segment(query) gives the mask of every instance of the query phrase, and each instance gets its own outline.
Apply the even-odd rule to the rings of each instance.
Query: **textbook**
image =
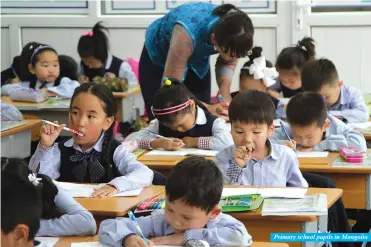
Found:
[[[305,194],[306,194],[307,190],[306,188],[298,188],[288,187],[286,188],[224,188],[222,193],[222,197],[236,196],[243,195],[249,195],[258,194],[265,198],[304,198]]]
[[[327,195],[319,193],[321,194],[311,195],[305,196],[304,198],[298,199],[285,199],[269,198],[264,200],[262,211],[262,216],[280,216],[303,215],[327,215],[328,210],[327,207]]]
[[[296,156],[299,158],[324,158],[328,157],[329,152],[317,151],[308,152],[304,152],[296,151]]]

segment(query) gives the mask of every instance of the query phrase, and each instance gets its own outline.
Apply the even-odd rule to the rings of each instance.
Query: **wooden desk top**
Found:
[[[1,132],[1,137],[10,135],[26,130],[30,129],[37,125],[41,123],[41,120],[39,119],[27,119],[22,121],[26,123],[27,124],[6,130]]]
[[[56,247],[70,247],[71,245],[71,243],[84,242],[98,242],[99,238],[98,235],[94,235],[96,236],[77,237],[61,237],[58,242],[53,246]],[[253,242],[253,244],[249,247],[288,247],[289,245],[284,243],[280,243],[260,242]]]
[[[125,215],[127,211],[132,209],[141,202],[149,198],[155,197],[165,191],[165,186],[150,186],[143,189],[139,196],[133,197],[122,197],[100,198],[76,198],[76,201],[89,211],[94,215],[101,216],[110,216],[117,217]]]

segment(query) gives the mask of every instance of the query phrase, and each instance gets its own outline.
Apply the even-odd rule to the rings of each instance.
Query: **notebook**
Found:
[[[263,205],[262,212],[262,216],[279,216],[302,215],[327,215],[328,210],[327,207],[327,196],[324,194],[318,194],[314,195],[310,195],[300,199],[283,199],[279,198],[279,199],[274,198],[265,199]]]
[[[98,242],[82,242],[80,243],[71,243],[71,247],[107,247],[109,246]],[[180,247],[182,246],[168,245],[154,245],[154,247]]]
[[[215,155],[219,152],[214,150],[210,150],[191,148],[183,148],[177,151],[157,150],[153,150],[144,155],[147,156],[186,156],[190,155],[201,156],[217,156]]]
[[[22,121],[1,121],[1,131],[4,131],[18,127],[26,124],[26,122]]]
[[[44,243],[49,247],[51,247],[55,245],[59,240],[59,238],[51,237],[35,237],[35,240],[40,241],[38,242]]]
[[[95,185],[85,184],[78,184],[54,181],[54,183],[58,185],[58,187],[59,187],[68,191],[69,191],[72,197],[91,197],[92,193],[93,193],[95,188],[98,188],[104,186],[104,184]],[[123,197],[138,196],[141,192],[143,189],[141,188],[139,189],[131,190],[118,193],[113,196],[114,197]]]
[[[267,198],[304,198],[305,194],[306,194],[307,190],[306,188],[224,188],[222,193],[222,197],[229,196],[243,195],[254,194],[260,194],[262,197]]]
[[[315,152],[304,152],[296,151],[296,156],[299,158],[324,158],[328,157],[329,152],[313,151]]]

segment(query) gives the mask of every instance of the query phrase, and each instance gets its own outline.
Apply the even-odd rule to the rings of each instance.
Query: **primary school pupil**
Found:
[[[284,104],[280,102],[278,98],[280,94],[268,88],[276,83],[275,79],[278,77],[278,73],[272,63],[268,60],[266,60],[261,47],[254,47],[251,54],[249,56],[249,61],[245,63],[241,69],[240,78],[240,92],[251,90],[256,90],[268,93],[274,104],[276,111],[276,118],[284,119],[285,115]],[[233,93],[231,97],[234,97]],[[235,95],[239,92],[236,92]]]
[[[56,51],[53,47],[35,42],[31,42],[31,43],[23,48],[21,55],[21,77],[22,81],[18,83],[5,85],[2,88],[2,95],[8,95],[11,91],[16,89],[20,87],[28,87],[37,90],[59,85],[59,82],[56,81],[60,74],[59,61],[58,55]]]
[[[71,101],[69,115],[69,127],[82,133],[83,137],[73,134],[73,138],[67,140],[59,143],[54,143],[65,125],[63,124],[58,128],[51,125],[46,125],[41,128],[41,140],[34,155],[32,156],[29,166],[33,171],[37,171],[60,181],[67,182],[94,183],[109,183],[101,188],[96,190],[92,196],[99,197],[111,196],[119,192],[145,187],[151,184],[153,177],[153,172],[148,168],[136,160],[136,156],[130,152],[122,145],[113,138],[113,125],[117,111],[117,106],[112,92],[105,86],[90,82],[80,85],[75,91]]]
[[[154,99],[154,103],[152,107],[152,114],[156,119],[151,121],[149,127],[144,129],[139,132],[139,147],[147,149],[151,149],[162,148],[168,150],[177,150],[183,147],[219,150],[233,142],[229,131],[230,128],[224,119],[213,116],[200,101],[195,98],[185,86],[176,79],[166,79],[163,85],[155,94]],[[156,134],[170,138],[174,141],[170,141],[163,138],[157,138]]]
[[[272,101],[266,93],[258,91],[240,92],[232,101],[229,107],[229,116],[232,128],[231,132],[235,144],[227,147],[218,153],[216,157],[215,162],[223,174],[225,183],[230,184],[256,186],[278,186],[283,187],[287,186],[298,187],[308,187],[308,183],[303,177],[299,169],[299,163],[294,151],[285,146],[272,143],[268,138],[276,131],[273,123],[275,111]]]
[[[145,237],[152,237],[149,246],[158,245],[165,245],[182,246],[189,240],[202,240],[207,242],[211,246],[251,246],[252,240],[245,227],[241,222],[228,215],[221,213],[221,207],[218,205],[222,194],[223,186],[223,177],[213,161],[207,160],[202,157],[189,157],[176,165],[172,170],[166,182],[165,191],[166,197],[164,210],[156,210],[150,216],[137,218],[137,221]],[[127,247],[142,246],[147,246],[143,239],[137,235],[136,226],[129,218],[118,218],[103,221],[100,226],[99,233],[99,241],[110,246],[123,246]]]
[[[42,210],[40,226],[36,236],[71,236],[76,235],[81,236],[90,235],[94,235],[96,231],[96,223],[92,214],[74,200],[68,191],[57,187],[51,179],[46,174],[40,174],[36,175],[30,171],[26,164],[23,160],[14,158],[1,158],[1,166],[2,172],[8,172],[16,175],[25,180],[29,180],[32,184],[40,189],[42,200]]]
[[[327,59],[318,59],[307,63],[304,67],[301,74],[302,80],[303,90],[316,92],[322,95],[325,99],[329,113],[340,118],[345,122],[353,123],[354,122],[367,122],[370,116],[369,109],[366,104],[364,97],[361,91],[351,86],[344,84],[342,80],[340,80],[337,70],[333,62]]]
[[[77,49],[81,60],[79,71],[79,83],[85,83],[91,81],[96,77],[101,77],[105,76],[111,78],[119,77],[128,79],[129,85],[138,83],[137,79],[129,63],[109,53],[109,41],[105,32],[109,32],[107,28],[103,26],[101,22],[97,22],[91,31],[83,33],[79,40]]]
[[[315,42],[311,37],[306,37],[300,41],[293,47],[288,47],[283,49],[278,56],[276,62],[276,68],[279,73],[279,77],[277,83],[271,87],[271,90],[282,92],[284,98],[289,98],[302,91],[301,75],[301,71],[304,66],[307,62],[315,59]]]

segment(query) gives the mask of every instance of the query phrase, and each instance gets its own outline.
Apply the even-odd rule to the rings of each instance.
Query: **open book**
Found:
[[[210,150],[191,148],[183,148],[177,151],[157,150],[153,150],[144,155],[147,156],[186,156],[190,155],[201,156],[217,156],[215,155],[219,152],[214,150]]]
[[[265,198],[262,210],[262,216],[278,216],[301,215],[327,215],[327,196],[324,194],[318,194],[306,196],[301,199],[278,199],[274,198],[266,199]]]
[[[256,194],[260,194],[262,197],[267,198],[304,198],[305,194],[306,194],[307,190],[306,188],[224,188],[222,194],[222,196],[232,196],[239,195]]]
[[[105,184],[94,185],[88,184],[78,184],[72,183],[60,182],[54,181],[54,182],[57,186],[70,192],[70,193],[72,197],[90,197],[93,193],[95,188],[99,188],[105,185]],[[137,196],[141,193],[142,189],[143,188],[139,189],[131,190],[115,194],[113,197]]]

